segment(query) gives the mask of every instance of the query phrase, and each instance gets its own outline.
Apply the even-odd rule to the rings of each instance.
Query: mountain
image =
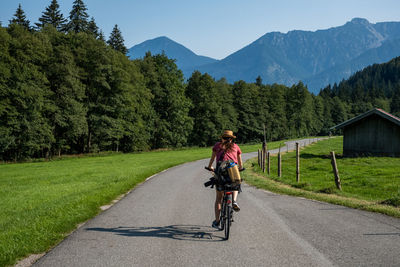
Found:
[[[164,36],[149,40],[134,46],[129,49],[127,55],[132,59],[136,59],[145,57],[146,52],[150,51],[153,55],[158,54],[164,53],[170,58],[176,59],[176,63],[178,67],[184,72],[185,77],[190,77],[194,69],[199,66],[216,62],[217,60],[209,57],[201,56],[197,55],[193,52],[187,48],[180,44]]]
[[[400,39],[400,22],[386,22],[371,24],[366,19],[356,18],[342,26],[313,32],[296,30],[286,33],[274,32],[268,33],[249,45],[221,60],[216,62],[198,67],[201,72],[206,72],[217,79],[224,77],[230,82],[241,80],[253,83],[260,74],[264,83],[277,83],[284,84],[289,86],[301,80],[306,82],[311,92],[317,92],[328,83],[338,82],[347,77],[352,73],[374,63],[383,62],[400,55],[398,48],[392,49],[396,39]]]
[[[385,42],[379,47],[372,49],[370,49],[348,62],[343,63],[322,72],[304,80],[304,83],[308,85],[309,88],[319,89],[329,84],[337,83],[344,79],[346,79],[356,72],[363,69],[367,66],[373,64],[377,64],[386,62],[390,60],[395,56],[400,55],[400,38],[395,40],[389,40]]]
[[[165,37],[161,37],[146,41],[129,49],[128,55],[133,59],[143,57],[148,50],[155,54],[164,52],[169,58],[175,58],[178,66],[183,72],[186,78],[190,77],[194,70],[198,70],[203,73],[207,73],[217,79],[224,77],[231,83],[240,80],[253,83],[260,75],[264,84],[280,83],[289,86],[301,80],[307,85],[310,91],[316,93],[322,88],[330,84],[338,83],[352,74],[372,64],[385,62],[400,55],[400,22],[384,22],[373,24],[363,18],[355,18],[343,25],[323,30],[311,31],[294,30],[287,33],[273,32],[266,34],[247,46],[221,60],[217,60],[207,57],[197,55],[187,48]]]

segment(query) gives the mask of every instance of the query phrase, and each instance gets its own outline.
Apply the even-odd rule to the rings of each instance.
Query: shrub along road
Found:
[[[275,194],[244,185],[238,200],[242,210],[236,214],[229,241],[223,241],[223,233],[211,228],[215,190],[204,188],[203,184],[211,175],[203,168],[209,160],[200,160],[171,168],[153,177],[139,186],[112,207],[86,223],[38,261],[34,266],[212,266],[223,265],[254,266],[329,266],[333,265],[346,266],[399,266],[400,220],[380,214],[362,211],[305,199]],[[244,159],[255,157],[257,153],[246,153]]]

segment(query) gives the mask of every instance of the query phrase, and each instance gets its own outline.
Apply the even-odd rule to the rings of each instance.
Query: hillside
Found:
[[[381,46],[374,49],[370,49],[363,53],[359,56],[352,60],[336,66],[313,76],[304,80],[304,83],[308,85],[309,88],[317,89],[329,84],[338,83],[344,79],[348,79],[351,75],[373,63],[376,64],[383,63],[389,61],[393,58],[393,55],[400,55],[400,39],[396,39],[394,40],[389,40],[382,44]]]
[[[337,98],[347,105],[352,107],[350,110],[349,114],[357,115],[374,107],[379,107],[397,116],[400,116],[400,57],[397,57],[386,63],[380,64],[375,64],[365,68],[361,71],[359,71],[354,74],[348,79],[341,82],[337,85],[330,85],[321,90],[320,95],[324,97]]]

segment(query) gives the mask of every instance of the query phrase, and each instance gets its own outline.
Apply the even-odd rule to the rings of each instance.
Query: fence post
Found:
[[[265,174],[266,159],[267,145],[265,141],[263,143],[262,151],[263,149],[262,158],[262,170]]]
[[[263,169],[263,161],[262,163],[263,155],[263,151],[261,148],[260,153],[260,167],[262,171]]]
[[[261,167],[260,164],[260,157],[261,159],[260,154],[260,149],[258,149],[258,163],[259,167]]]
[[[269,176],[270,173],[270,152],[267,152],[267,170]]]
[[[279,146],[278,159],[278,177],[281,177],[282,173],[281,166],[282,168],[281,163],[281,155],[280,148]]]
[[[333,150],[331,153],[331,160],[333,171],[334,174],[336,187],[340,190],[342,190],[341,186],[341,182],[340,179],[336,162],[335,152]]]
[[[300,143],[296,142],[296,181],[299,182],[300,180],[300,153],[299,144]]]

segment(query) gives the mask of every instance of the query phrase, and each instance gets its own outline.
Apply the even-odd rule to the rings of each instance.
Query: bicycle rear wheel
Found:
[[[229,205],[226,206],[226,207],[224,219],[225,231],[225,240],[228,240],[229,238],[231,222],[232,207]]]
[[[225,226],[225,216],[226,204],[224,201],[221,208],[220,217],[220,231],[224,230]]]

